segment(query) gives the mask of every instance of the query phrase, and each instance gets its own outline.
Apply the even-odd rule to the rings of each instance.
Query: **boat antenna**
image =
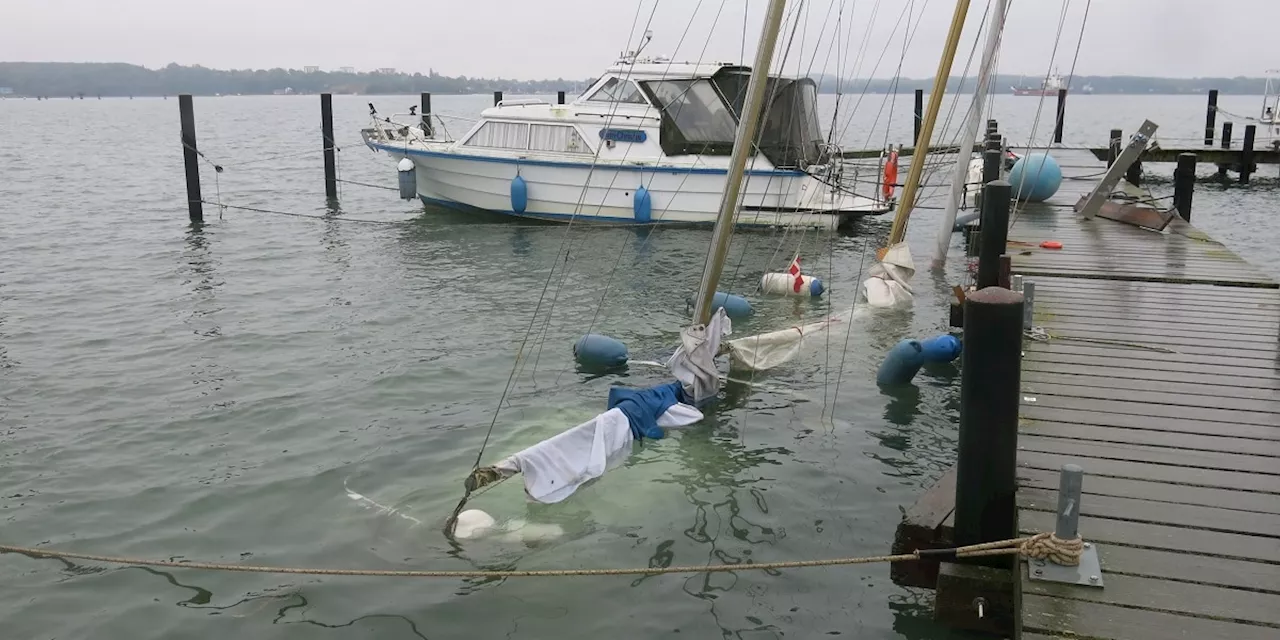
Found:
[[[743,113],[738,123],[719,214],[713,232],[710,252],[706,261],[695,308],[694,318],[697,325],[710,322],[712,300],[722,272],[729,246],[747,159],[752,150],[760,113],[763,104],[768,75],[785,7],[785,0],[770,0],[767,10],[755,59],[749,79]]]

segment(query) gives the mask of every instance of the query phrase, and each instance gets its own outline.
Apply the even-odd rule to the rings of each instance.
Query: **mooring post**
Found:
[[[1080,508],[1082,491],[1083,468],[1074,464],[1066,464],[1061,467],[1058,497],[1057,517],[1054,536],[1062,540],[1073,540],[1078,537]]]
[[[557,104],[564,105],[566,96],[565,91],[561,90],[557,92]]]
[[[1120,153],[1122,142],[1122,130],[1118,129],[1111,129],[1109,135],[1109,141],[1107,167],[1109,168],[1114,164]]]
[[[432,136],[433,129],[431,123],[431,94],[428,92],[421,92],[420,97],[421,128],[425,135]]]
[[[1218,94],[1218,89],[1211,89],[1208,93],[1208,100],[1204,144],[1206,146],[1212,146],[1216,127],[1216,117]]]
[[[1196,173],[1197,156],[1193,153],[1180,153],[1177,159],[1177,163],[1174,173],[1174,190],[1173,199],[1175,208],[1183,219],[1189,222],[1191,217],[1192,196],[1193,196]]]
[[[988,148],[983,152],[982,181],[984,185],[1000,178],[1000,174],[1002,155],[1001,150]]]
[[[986,129],[987,133],[992,133],[998,131],[998,121],[995,119],[987,119],[987,127]]]
[[[1054,134],[1053,139],[1054,143],[1062,143],[1065,117],[1065,105],[1067,94],[1067,89],[1061,87],[1057,94],[1057,107]]]
[[[1230,149],[1233,130],[1233,122],[1227,121],[1223,125],[1222,130],[1221,149]]]
[[[954,520],[954,544],[959,546],[1004,540],[1016,537],[1015,510],[1017,433],[1020,398],[1020,367],[1022,343],[1023,295],[1000,287],[986,287],[967,296],[965,304],[956,493]],[[1012,556],[991,556],[975,560],[977,564],[1006,569],[1013,567]]]
[[[335,146],[333,131],[332,102],[332,95],[328,93],[321,93],[321,109],[324,165],[325,187],[326,197],[331,200],[338,198],[336,171],[336,160],[334,150]]]
[[[1249,124],[1245,128],[1245,132],[1242,147],[1242,152],[1240,160],[1239,179],[1239,184],[1248,184],[1250,179],[1251,174],[1255,168],[1254,161],[1254,146],[1256,130],[1256,125]]]
[[[1025,280],[1022,284],[1022,292],[1024,304],[1023,327],[1024,331],[1032,329],[1034,325],[1035,282],[1030,280]]]
[[[989,132],[985,141],[984,149],[991,150],[1001,151],[1003,146],[1003,137],[997,132]]]
[[[923,142],[919,141],[921,128],[923,123],[924,99],[924,93],[923,89],[915,89],[914,94],[913,140],[917,148],[927,145],[928,141]]]
[[[493,91],[493,100],[495,107],[503,100],[503,91]]]
[[[1008,224],[1011,196],[1011,184],[1004,180],[995,180],[984,185],[983,190],[981,220],[982,238],[980,244],[978,269],[976,286],[979,290],[997,285],[999,281],[1001,256],[1006,253]]]
[[[195,223],[203,223],[202,200],[197,150],[197,146],[192,98],[191,94],[179,94],[181,140],[183,147],[184,163],[190,222]]]

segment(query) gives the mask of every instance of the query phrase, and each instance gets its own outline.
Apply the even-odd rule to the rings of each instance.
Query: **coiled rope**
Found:
[[[535,570],[401,570],[309,568],[163,560],[82,553],[61,550],[0,544],[0,553],[16,553],[32,557],[90,561],[111,564],[192,569],[231,572],[314,575],[418,578],[498,578],[531,577],[606,576],[712,573],[752,570],[772,570],[947,559],[1020,554],[1031,559],[1048,559],[1058,564],[1077,566],[1084,542],[1080,539],[1063,540],[1050,533],[1040,533],[1032,536],[947,549],[920,550],[905,554],[743,564],[699,565],[623,568]]]

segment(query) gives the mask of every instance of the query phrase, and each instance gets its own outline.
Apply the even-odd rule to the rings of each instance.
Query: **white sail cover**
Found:
[[[718,393],[719,389],[719,373],[714,360],[718,353],[722,337],[730,334],[732,325],[723,308],[719,308],[706,325],[695,325],[685,328],[681,334],[681,344],[668,361],[667,365],[673,376],[681,382],[686,397],[696,405]]]
[[[870,268],[870,276],[863,282],[862,293],[869,306],[883,308],[910,304],[912,300],[912,290],[910,286],[910,280],[915,273],[915,269],[908,246],[905,242],[900,242],[888,248],[882,260]]]
[[[730,340],[727,344],[734,363],[757,371],[766,370],[790,361],[798,355],[806,344],[817,338],[833,327],[845,326],[852,320],[855,310],[851,309],[844,312],[831,315],[822,320],[762,334]]]

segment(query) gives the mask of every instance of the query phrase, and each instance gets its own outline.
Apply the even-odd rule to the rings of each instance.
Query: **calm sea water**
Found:
[[[872,382],[881,355],[899,339],[945,332],[946,279],[919,274],[915,309],[871,317],[809,349],[798,361],[746,384],[730,383],[703,425],[640,447],[625,465],[558,506],[526,505],[518,483],[503,484],[472,503],[498,517],[562,526],[563,538],[535,543],[447,543],[439,530],[498,410],[485,461],[495,460],[600,412],[610,384],[645,385],[666,380],[661,369],[635,365],[623,375],[594,376],[574,370],[570,344],[589,328],[623,339],[636,359],[660,360],[675,346],[709,241],[709,231],[572,228],[465,216],[397,200],[393,192],[344,183],[340,209],[324,205],[316,97],[196,98],[199,146],[225,173],[202,163],[205,197],[230,204],[331,217],[321,220],[207,208],[205,226],[187,225],[175,99],[0,101],[0,542],[121,555],[299,566],[438,569],[611,567],[768,561],[886,553],[901,511],[953,461],[959,378],[952,365],[925,370],[908,390],[884,394]],[[930,594],[894,587],[884,566],[684,576],[487,581],[299,577],[124,568],[0,555],[0,624],[5,638],[431,638],[772,637],[944,638],[930,618]],[[781,269],[796,251],[832,291],[823,301],[762,299],[736,333],[771,330],[849,307],[868,257],[887,235],[887,217],[841,235],[759,232],[737,234],[722,289],[749,294],[762,271]],[[1254,188],[1200,186],[1194,222],[1273,273],[1278,273],[1275,167],[1264,167]],[[1166,147],[1201,134],[1204,101],[1198,97],[1072,96],[1068,111],[1068,140],[1099,143],[1112,126],[1134,130],[1144,116],[1160,123]],[[394,168],[358,143],[370,99],[385,113],[405,110],[416,98],[338,96],[335,105],[342,178],[394,186]],[[908,141],[911,96],[867,96],[842,136],[849,148]],[[995,113],[1014,142],[1029,140],[1039,100],[999,96]],[[909,234],[919,263],[927,264],[937,211],[923,208]],[[437,111],[475,116],[488,96],[434,96]],[[348,498],[348,488],[399,511],[380,513]],[[1249,114],[1255,97],[1223,97],[1223,109]],[[498,403],[527,335],[513,391]],[[958,281],[965,261],[953,250],[949,279]],[[1045,103],[1038,141],[1052,128]]]

